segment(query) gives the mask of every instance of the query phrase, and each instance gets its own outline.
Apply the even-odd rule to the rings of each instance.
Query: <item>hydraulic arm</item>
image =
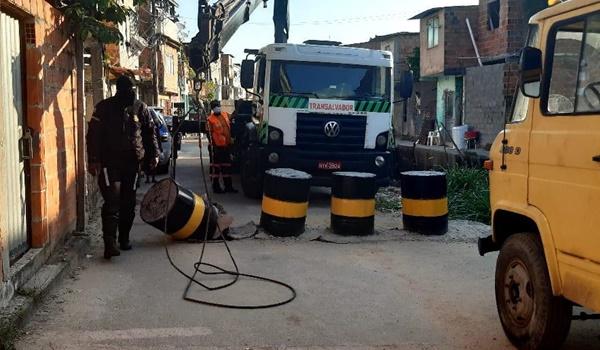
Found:
[[[258,6],[262,2],[266,8],[268,0],[220,0],[210,5],[207,0],[199,0],[198,17],[197,22],[199,31],[191,41],[189,49],[190,65],[198,72],[208,71],[210,63],[217,61],[222,49],[241,26],[249,20],[251,14]],[[288,0],[274,0],[274,5],[275,43],[287,43],[289,32],[289,21]]]

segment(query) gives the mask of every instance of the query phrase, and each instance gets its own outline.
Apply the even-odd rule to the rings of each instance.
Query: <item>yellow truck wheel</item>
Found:
[[[519,349],[557,349],[561,347],[569,332],[572,314],[572,304],[564,298],[553,296],[542,245],[536,234],[520,233],[510,236],[504,243],[499,254],[496,266],[495,287],[497,308],[504,331],[511,342]]]

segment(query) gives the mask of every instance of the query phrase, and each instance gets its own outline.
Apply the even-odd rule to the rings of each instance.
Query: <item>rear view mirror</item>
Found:
[[[395,89],[398,93],[400,98],[406,99],[411,97],[413,92],[413,75],[411,71],[401,71],[400,81],[396,84]]]
[[[525,47],[522,51],[520,62],[520,87],[523,94],[528,97],[537,98],[540,96],[540,91],[542,71],[542,53],[539,49],[531,47]]]
[[[241,82],[241,86],[246,89],[250,89],[253,88],[254,84],[254,64],[255,64],[254,60],[251,60],[247,59],[242,61],[241,72],[241,76],[240,78]]]

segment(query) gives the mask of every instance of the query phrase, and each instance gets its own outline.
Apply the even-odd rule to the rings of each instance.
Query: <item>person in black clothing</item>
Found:
[[[135,217],[136,195],[140,167],[145,161],[152,169],[158,165],[159,149],[158,141],[155,132],[155,126],[147,106],[135,98],[132,79],[122,75],[117,81],[117,91],[115,95],[102,101],[97,104],[90,122],[87,136],[88,166],[89,173],[98,177],[98,183],[104,202],[102,209],[102,226],[104,242],[104,258],[108,259],[121,254],[116,244],[117,232],[120,250],[131,250],[129,235]]]

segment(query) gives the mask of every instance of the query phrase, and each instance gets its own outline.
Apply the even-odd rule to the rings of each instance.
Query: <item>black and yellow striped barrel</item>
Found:
[[[442,235],[446,233],[448,229],[448,210],[447,189],[446,174],[443,172],[429,171],[411,171],[401,173],[402,208],[404,229],[426,235]]]
[[[214,206],[210,205],[201,197],[181,186],[171,179],[164,179],[150,188],[144,197],[141,204],[140,215],[143,221],[152,226],[164,232],[166,223],[166,233],[174,239],[179,240],[194,239],[215,238],[215,233],[217,226],[218,212]]]
[[[310,189],[311,175],[297,170],[281,168],[279,169],[272,169],[265,172],[262,206],[262,210],[260,224],[269,234],[276,236],[297,236],[303,233],[305,229],[305,224],[308,206],[308,201]]]
[[[370,235],[374,233],[375,201],[375,195],[377,191],[376,179],[376,175],[369,173],[347,172],[334,172],[333,176],[331,204],[331,228],[334,233],[342,235]]]

